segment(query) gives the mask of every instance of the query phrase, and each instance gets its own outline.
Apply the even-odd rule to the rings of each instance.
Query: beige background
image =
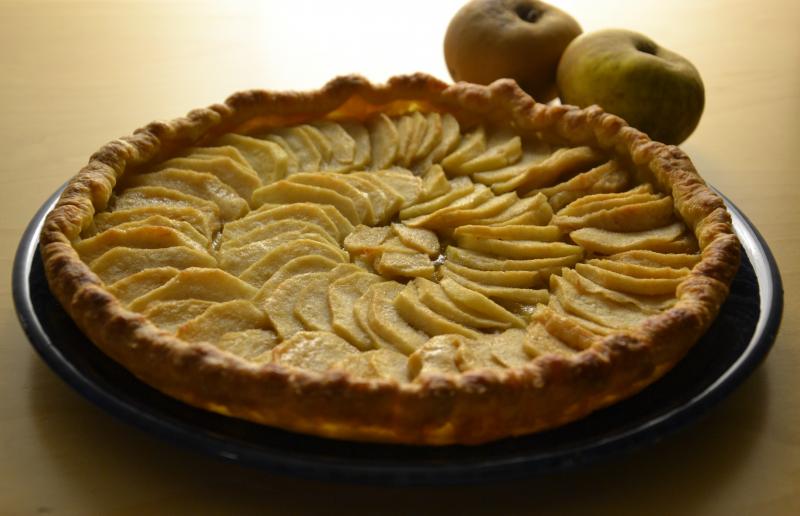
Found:
[[[537,513],[763,515],[800,513],[800,266],[800,167],[796,157],[800,138],[800,4],[794,0],[557,1],[588,30],[609,27],[635,28],[694,61],[707,87],[707,108],[698,130],[683,146],[706,178],[734,201],[755,223],[772,247],[782,272],[786,293],[783,326],[770,357],[743,386],[699,423],[646,449],[573,472],[490,486],[405,490],[316,483],[235,467],[173,446],[115,420],[77,395],[48,369],[29,346],[14,315],[9,283],[13,253],[26,223],[49,194],[78,169],[98,146],[155,118],[169,118],[225,98],[230,92],[245,88],[314,88],[339,73],[359,72],[377,81],[396,73],[422,70],[447,79],[441,48],[444,31],[460,0],[386,1],[164,3],[0,2],[0,231],[3,274],[0,319],[0,514],[288,514],[323,512],[383,513],[486,512],[497,514]]]

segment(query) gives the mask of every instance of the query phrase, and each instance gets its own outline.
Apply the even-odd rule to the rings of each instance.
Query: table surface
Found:
[[[25,226],[41,203],[83,164],[97,147],[154,119],[175,117],[246,88],[313,89],[337,74],[356,72],[378,81],[397,73],[423,71],[448,79],[442,51],[443,32],[461,0],[384,2],[108,2],[0,2],[0,256],[5,272],[0,299],[0,514],[294,514],[337,511],[356,513],[490,512],[494,514],[564,513],[625,514],[800,514],[800,262],[800,171],[795,157],[800,137],[800,4],[795,0],[565,1],[557,3],[580,21],[585,31],[617,26],[637,30],[692,60],[704,78],[707,100],[704,116],[695,134],[682,145],[703,175],[746,213],[763,234],[777,258],[785,286],[785,311],[781,331],[767,361],[731,396],[699,422],[651,447],[578,470],[508,483],[467,487],[397,489],[320,483],[272,475],[224,463],[173,446],[114,419],[77,395],[49,370],[29,346],[14,313],[9,282],[13,254]]]

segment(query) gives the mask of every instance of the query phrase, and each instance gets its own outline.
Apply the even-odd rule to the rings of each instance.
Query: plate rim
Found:
[[[31,345],[48,366],[68,385],[85,398],[112,416],[171,443],[205,453],[226,461],[268,470],[274,473],[287,474],[327,481],[411,485],[436,485],[474,483],[529,476],[533,474],[566,469],[645,446],[676,432],[704,414],[742,384],[763,361],[773,346],[783,314],[783,287],[777,263],[764,238],[747,217],[726,197],[720,193],[732,215],[734,229],[753,268],[758,285],[760,298],[758,322],[749,343],[735,361],[712,383],[691,399],[657,417],[615,434],[570,449],[540,454],[535,458],[526,456],[492,461],[488,459],[474,465],[442,464],[433,469],[430,464],[353,464],[343,460],[327,461],[284,453],[277,456],[253,445],[249,446],[187,423],[178,423],[147,413],[87,378],[63,354],[43,328],[33,309],[29,281],[33,259],[38,249],[38,236],[47,215],[68,183],[64,183],[37,211],[24,231],[16,252],[12,270],[12,295],[18,319]]]

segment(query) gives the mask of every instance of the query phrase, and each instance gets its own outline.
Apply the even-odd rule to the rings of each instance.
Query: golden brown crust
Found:
[[[147,383],[187,403],[213,411],[297,431],[340,438],[419,444],[479,443],[511,435],[525,434],[566,423],[632,394],[659,378],[688,351],[716,317],[738,265],[739,245],[723,202],[700,178],[688,157],[679,148],[660,144],[595,106],[584,109],[537,104],[511,80],[501,80],[487,86],[460,83],[450,86],[422,73],[391,78],[386,85],[374,85],[359,76],[338,77],[317,91],[305,93],[252,90],[232,95],[226,102],[190,112],[186,117],[168,122],[154,122],[101,148],[69,183],[54,210],[48,216],[41,234],[41,252],[52,291],[86,335],[107,354]],[[678,300],[674,307],[648,319],[635,330],[606,336],[598,345],[568,358],[545,354],[522,368],[500,373],[484,370],[453,376],[431,375],[409,384],[351,378],[343,373],[316,374],[273,364],[256,364],[236,357],[207,344],[187,344],[122,306],[77,254],[70,243],[107,203],[117,180],[124,171],[172,156],[182,148],[207,142],[226,132],[245,132],[317,118],[365,117],[372,112],[402,113],[415,104],[428,109],[452,112],[466,125],[486,119],[509,122],[521,132],[535,132],[547,140],[600,147],[635,166],[640,173],[674,196],[676,210],[697,236],[703,258],[677,289]]]

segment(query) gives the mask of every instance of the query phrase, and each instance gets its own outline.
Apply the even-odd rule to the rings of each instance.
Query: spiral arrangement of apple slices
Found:
[[[675,216],[672,198],[635,177],[620,163],[589,147],[555,148],[506,128],[480,126],[463,128],[451,114],[413,112],[392,118],[381,114],[364,121],[323,121],[286,127],[255,135],[228,134],[207,147],[189,149],[183,154],[121,179],[106,211],[100,212],[74,246],[81,257],[127,307],[189,343],[204,341],[252,362],[270,361],[314,371],[343,370],[356,377],[413,381],[429,372],[457,373],[473,369],[517,367],[547,353],[573,354],[589,347],[603,334],[631,327],[674,303],[676,286],[698,260],[695,238]]]

